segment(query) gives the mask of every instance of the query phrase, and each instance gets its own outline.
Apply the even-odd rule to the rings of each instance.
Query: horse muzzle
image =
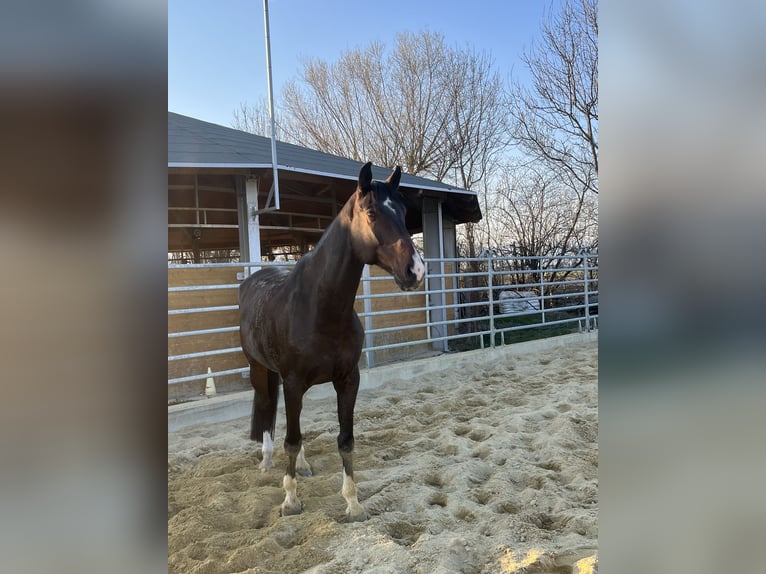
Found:
[[[395,275],[394,277],[396,282],[400,288],[405,291],[409,291],[416,290],[421,284],[425,275],[425,265],[423,260],[418,251],[414,248],[412,260],[405,270],[403,279]]]

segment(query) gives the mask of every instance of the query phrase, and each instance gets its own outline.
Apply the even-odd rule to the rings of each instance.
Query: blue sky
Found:
[[[301,0],[270,0],[269,7],[273,77],[275,98],[280,98],[281,87],[286,81],[298,77],[302,61],[309,56],[334,62],[343,51],[367,45],[373,41],[381,41],[390,47],[394,46],[397,32],[426,30],[442,33],[449,45],[472,48],[490,53],[501,76],[526,81],[527,75],[519,56],[539,37],[541,19],[558,6],[559,0],[502,0],[463,2],[448,0],[387,0],[383,1]],[[262,0],[168,0],[168,110],[224,125],[230,125],[233,112],[241,102],[255,103],[267,94]]]

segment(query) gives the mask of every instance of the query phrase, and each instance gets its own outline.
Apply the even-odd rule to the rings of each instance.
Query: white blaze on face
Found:
[[[425,274],[425,267],[424,262],[419,252],[415,248],[413,255],[413,259],[410,269],[417,279],[419,283],[422,280]]]
[[[386,208],[390,210],[395,216],[396,214],[396,210],[393,205],[390,198],[386,198],[383,204]]]

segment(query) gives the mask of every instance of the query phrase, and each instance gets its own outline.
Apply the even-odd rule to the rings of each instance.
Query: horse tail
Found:
[[[280,378],[278,373],[268,369],[265,384],[262,379],[258,381],[255,380],[253,364],[251,366],[251,382],[255,391],[252,415],[250,439],[259,442],[263,442],[263,432],[269,432],[272,439],[274,438],[279,391]]]

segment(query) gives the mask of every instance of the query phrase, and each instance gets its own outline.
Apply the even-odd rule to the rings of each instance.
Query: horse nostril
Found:
[[[425,274],[425,268],[424,264],[420,256],[416,251],[412,264],[407,268],[408,274],[413,275],[418,282],[422,280]]]
[[[408,286],[408,290],[415,289],[420,285],[423,276],[419,276],[416,269],[411,266],[407,268],[406,273],[405,279]]]

